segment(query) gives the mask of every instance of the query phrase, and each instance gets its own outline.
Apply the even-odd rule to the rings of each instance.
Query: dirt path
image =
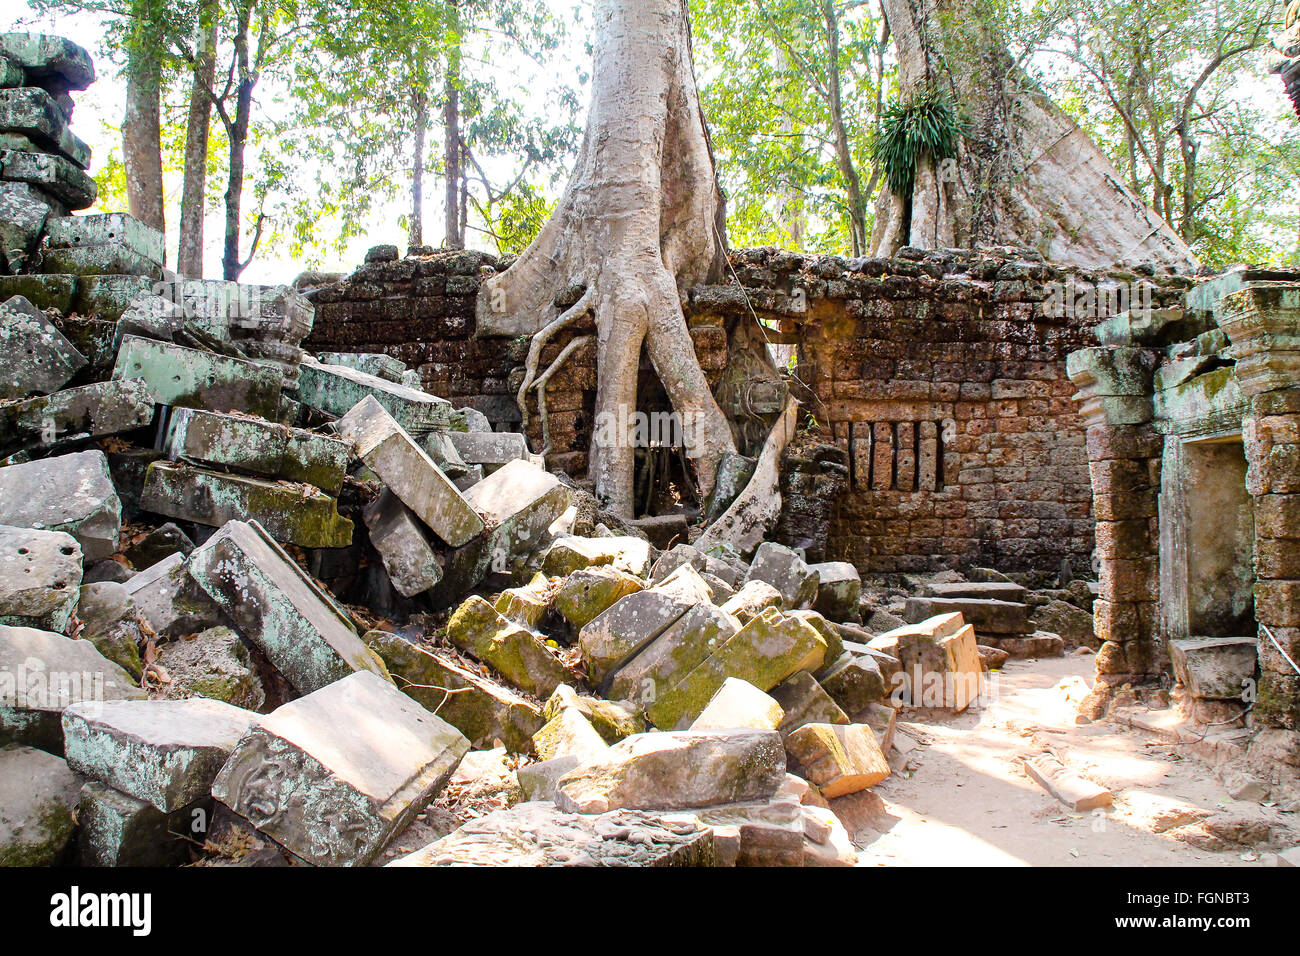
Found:
[[[871,817],[871,828],[849,826],[861,851],[859,865],[1065,865],[1229,866],[1258,865],[1269,848],[1241,845],[1212,853],[1185,842],[1188,834],[1205,831],[1199,818],[1231,822],[1240,829],[1240,820],[1267,819],[1285,825],[1287,816],[1254,803],[1233,800],[1209,767],[1153,736],[1119,728],[1108,722],[1078,726],[1066,692],[1072,684],[1077,698],[1080,680],[1091,683],[1092,656],[1069,656],[1059,659],[1010,663],[1001,675],[992,703],[986,709],[937,722],[900,721],[900,741],[919,741],[904,759],[895,754],[896,773],[873,790],[884,800],[886,815]],[[1074,813],[1055,800],[1024,774],[1018,756],[1049,748],[1069,767],[1116,793],[1115,805],[1108,810]]]

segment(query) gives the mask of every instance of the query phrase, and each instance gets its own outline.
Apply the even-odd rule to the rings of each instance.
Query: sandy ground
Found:
[[[1077,726],[1067,690],[1092,683],[1093,657],[1069,656],[1059,659],[1011,662],[1002,673],[988,707],[953,718],[907,719],[900,723],[901,741],[918,743],[905,757],[895,756],[897,772],[873,790],[884,802],[884,815],[877,806],[841,811],[860,850],[860,865],[1081,866],[1258,866],[1266,862],[1270,847],[1245,842],[1214,853],[1188,844],[1187,835],[1206,829],[1202,817],[1220,832],[1240,834],[1244,822],[1264,821],[1285,846],[1294,816],[1253,802],[1233,800],[1208,766],[1152,735],[1119,728],[1108,722]],[[1066,766],[1116,793],[1115,805],[1104,810],[1073,813],[1024,774],[1019,756],[1050,749]]]

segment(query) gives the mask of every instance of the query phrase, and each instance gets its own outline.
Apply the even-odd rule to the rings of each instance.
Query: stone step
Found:
[[[908,598],[905,606],[904,619],[909,623],[919,623],[933,617],[955,613],[959,614],[981,634],[1010,635],[1031,633],[1033,629],[1030,619],[1030,609],[1026,604],[992,599],[932,597]]]

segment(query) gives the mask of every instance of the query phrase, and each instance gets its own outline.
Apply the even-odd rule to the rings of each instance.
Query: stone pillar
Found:
[[[1252,402],[1249,416],[1243,423],[1243,440],[1248,464],[1247,488],[1255,503],[1256,618],[1260,625],[1259,643],[1261,678],[1254,715],[1258,724],[1293,730],[1300,728],[1300,677],[1265,633],[1265,626],[1294,662],[1300,663],[1300,286],[1293,284],[1252,283],[1223,299],[1220,324],[1233,343],[1227,354],[1236,361],[1237,380]]]
[[[1070,355],[1067,366],[1071,380],[1079,387],[1080,412],[1087,426],[1087,443],[1093,495],[1101,592],[1095,607],[1095,632],[1102,645],[1097,657],[1097,681],[1111,685],[1148,681],[1167,669],[1167,656],[1162,652],[1159,630],[1158,510],[1163,436],[1153,427],[1152,378],[1159,356],[1153,351],[1135,347],[1083,349]]]

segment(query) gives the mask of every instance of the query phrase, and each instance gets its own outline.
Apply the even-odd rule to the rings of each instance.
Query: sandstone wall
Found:
[[[726,364],[726,328],[751,311],[768,324],[772,343],[797,353],[796,382],[817,431],[848,455],[849,481],[786,479],[794,495],[781,522],[781,536],[798,541],[802,515],[834,511],[825,557],[851,561],[866,574],[987,565],[1009,570],[1055,571],[1066,557],[1078,573],[1089,569],[1095,534],[1085,438],[1064,366],[1067,353],[1095,342],[1090,329],[1103,315],[1129,304],[1157,306],[1180,299],[1187,279],[1138,273],[1086,273],[1062,269],[1003,250],[977,254],[903,250],[897,258],[853,260],[757,249],[732,254],[733,283],[693,289],[687,315],[706,371],[714,382]],[[456,403],[480,408],[502,428],[518,428],[520,415],[514,400],[527,347],[526,341],[474,339],[474,300],[482,271],[505,265],[479,253],[460,252],[368,263],[345,281],[310,293],[317,306],[316,327],[305,347],[321,351],[384,351],[419,369],[426,387]],[[595,393],[594,348],[580,348],[546,388],[551,464],[575,475],[584,472]],[[574,336],[592,333],[590,322],[567,330],[545,349],[543,369]],[[536,406],[530,403],[529,436],[542,447]],[[642,407],[663,405],[662,394],[646,388]],[[839,494],[835,504],[816,498]]]

